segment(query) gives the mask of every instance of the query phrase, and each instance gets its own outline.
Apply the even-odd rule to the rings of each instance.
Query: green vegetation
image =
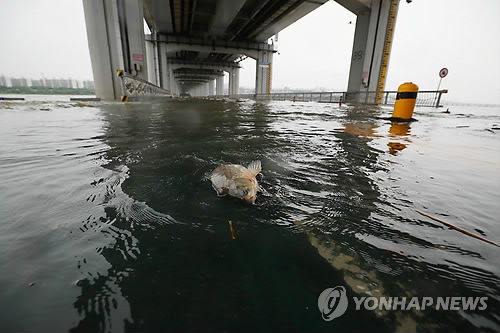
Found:
[[[81,88],[77,89],[69,88],[54,88],[16,87],[0,87],[0,94],[29,94],[52,95],[95,95],[95,90]]]

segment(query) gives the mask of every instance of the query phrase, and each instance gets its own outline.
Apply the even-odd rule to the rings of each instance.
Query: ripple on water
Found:
[[[491,238],[500,237],[494,225],[497,191],[487,188],[483,168],[457,163],[455,151],[469,147],[460,142],[460,149],[435,133],[440,126],[447,131],[455,130],[435,114],[419,110],[420,121],[401,133],[376,117],[388,111],[380,108],[285,102],[252,103],[170,101],[150,103],[99,103],[94,107],[62,103],[24,104],[0,111],[0,129],[6,133],[0,150],[1,206],[10,214],[1,213],[0,251],[10,256],[21,252],[18,262],[0,256],[0,267],[9,279],[1,281],[13,287],[17,276],[54,291],[54,301],[32,296],[33,303],[57,310],[65,320],[60,329],[87,324],[105,330],[145,330],[159,322],[146,314],[162,310],[165,317],[183,309],[171,322],[189,327],[190,318],[199,318],[192,307],[190,290],[207,292],[213,308],[236,300],[243,309],[247,301],[264,310],[273,302],[267,295],[277,296],[278,285],[309,292],[298,297],[315,308],[318,293],[333,283],[344,285],[357,296],[437,296],[486,295],[491,298],[491,311],[484,313],[392,313],[377,310],[370,319],[384,318],[390,331],[412,326],[414,330],[479,330],[484,322],[498,329],[499,269],[495,266],[497,254],[487,246],[418,216],[414,209],[430,210],[452,222]],[[255,206],[244,205],[240,200],[216,197],[207,176],[219,163],[247,164],[254,159],[261,159],[264,168],[258,182],[262,187]],[[498,141],[475,131],[460,134],[489,142],[488,149],[475,148],[476,161],[488,161]],[[12,311],[34,318],[18,299],[27,299],[21,290],[1,293],[9,297]],[[293,321],[288,312],[316,330],[318,323],[300,304],[301,311],[283,311],[283,318]],[[135,290],[143,290],[146,297],[169,296],[149,306]],[[287,299],[279,305],[290,310],[298,300]],[[477,124],[491,123],[491,119],[471,116]],[[39,317],[37,328],[55,328]],[[253,319],[269,318],[262,312],[255,318],[250,310],[245,313]],[[62,267],[59,278],[50,274],[56,267]],[[232,221],[236,239],[232,240],[228,220]],[[354,324],[359,315],[346,314]],[[231,313],[242,313],[234,306]]]

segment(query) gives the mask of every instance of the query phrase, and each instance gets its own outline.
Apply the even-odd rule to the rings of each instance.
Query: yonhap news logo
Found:
[[[463,310],[487,310],[487,305],[488,297],[374,297],[352,297],[354,302],[355,310],[360,310],[362,307],[367,310],[403,311],[420,310],[424,310],[427,308],[432,307],[437,310],[450,310],[454,311]],[[324,320],[330,321],[343,315],[346,311],[349,303],[344,286],[335,286],[337,287],[325,289],[318,297],[318,307]]]
[[[318,299],[318,307],[321,312],[322,316],[325,321],[330,321],[344,314],[346,310],[348,305],[348,301],[345,288],[342,286],[337,286],[337,287],[325,289],[320,295]]]

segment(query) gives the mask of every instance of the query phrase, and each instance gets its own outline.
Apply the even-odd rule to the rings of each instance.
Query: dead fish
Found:
[[[256,179],[256,175],[259,174],[262,168],[259,160],[251,162],[247,167],[240,165],[231,164],[218,166],[212,173],[210,178],[213,188],[217,191],[218,195],[223,196],[228,194],[231,196],[244,200],[249,203],[254,204],[256,199],[256,195],[259,188],[258,183]]]

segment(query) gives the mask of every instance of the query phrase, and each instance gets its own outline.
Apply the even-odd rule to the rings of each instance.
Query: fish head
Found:
[[[257,190],[256,182],[251,179],[243,178],[239,178],[235,181],[236,185],[236,189],[239,197],[249,203],[253,204],[255,203]]]

